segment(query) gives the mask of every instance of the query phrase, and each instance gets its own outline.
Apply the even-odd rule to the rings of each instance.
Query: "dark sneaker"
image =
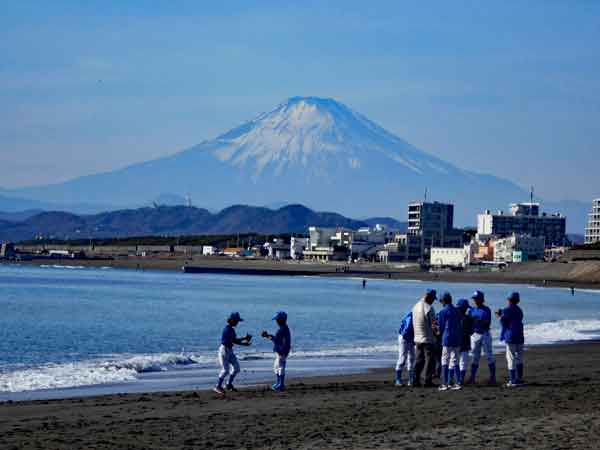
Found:
[[[430,382],[428,382],[422,385],[424,386],[422,387],[427,388],[437,388],[439,387],[436,383]]]
[[[235,385],[229,384],[226,387],[227,391],[235,392],[239,392],[238,391],[234,386]]]

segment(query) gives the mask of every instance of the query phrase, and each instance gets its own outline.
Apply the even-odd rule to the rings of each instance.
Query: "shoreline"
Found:
[[[288,392],[281,394],[273,393],[264,386],[247,387],[221,398],[208,391],[192,391],[143,394],[126,394],[58,400],[0,403],[0,444],[7,449],[51,448],[56,449],[87,448],[123,449],[162,448],[187,449],[192,448],[315,449],[412,448],[416,449],[446,446],[460,448],[596,448],[596,435],[600,430],[600,413],[597,408],[600,398],[600,342],[580,342],[527,348],[525,356],[525,375],[527,386],[516,389],[479,385],[465,387],[462,391],[439,392],[435,389],[393,387],[393,369],[380,369],[358,374],[291,379]],[[504,380],[506,373],[505,359],[500,354],[497,358],[499,380]],[[483,382],[488,372],[482,367],[478,377]]]
[[[207,257],[190,259],[178,257],[137,257],[135,258],[117,258],[110,260],[91,260],[65,259],[26,261],[15,263],[1,263],[7,265],[56,266],[79,266],[89,268],[109,268],[143,270],[159,270],[183,272],[183,266],[193,267],[197,273],[268,276],[314,276],[377,279],[406,280],[430,282],[501,284],[526,284],[541,287],[550,287],[600,290],[600,263],[526,263],[510,266],[507,270],[497,271],[426,272],[407,264],[388,265],[380,264],[367,264],[353,265],[329,263],[316,263],[262,260],[239,260]],[[194,277],[195,272],[188,275]]]

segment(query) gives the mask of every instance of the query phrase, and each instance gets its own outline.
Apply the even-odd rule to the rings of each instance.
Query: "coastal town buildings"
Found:
[[[430,250],[432,247],[455,248],[463,247],[463,231],[455,229],[453,225],[454,213],[454,206],[451,204],[447,204],[436,202],[413,202],[408,204],[408,235],[412,236],[416,236],[420,238],[420,247],[419,256],[415,253],[411,253],[411,258],[429,260],[430,256]],[[416,248],[412,247],[414,252]]]
[[[494,242],[494,262],[518,263],[530,260],[543,260],[545,253],[545,238],[541,236],[520,235],[515,234],[505,238],[496,239]]]
[[[600,241],[600,198],[598,198],[593,200],[592,205],[592,210],[589,215],[588,224],[585,231],[585,244],[592,244]]]
[[[488,209],[483,214],[478,214],[477,220],[478,226],[477,231],[480,236],[486,236],[507,237],[514,234],[521,235],[529,235],[533,237],[545,237],[545,246],[562,246],[567,242],[566,231],[566,218],[560,214],[555,214],[549,215],[545,213],[540,214],[540,207],[539,203],[519,203],[511,204],[509,213],[505,214],[502,210],[494,214]]]
[[[290,255],[291,259],[298,260],[303,258],[305,252],[309,247],[309,242],[310,242],[309,238],[298,237],[292,236],[290,242]]]

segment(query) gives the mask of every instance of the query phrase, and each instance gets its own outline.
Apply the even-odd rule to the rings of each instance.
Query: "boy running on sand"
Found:
[[[285,377],[286,361],[291,349],[291,334],[287,322],[287,314],[283,311],[279,311],[273,318],[277,323],[279,327],[275,335],[271,335],[266,331],[262,331],[261,336],[272,341],[273,341],[273,351],[275,354],[274,369],[277,379],[276,383],[272,385],[272,389],[277,392],[285,391]]]
[[[399,351],[399,355],[396,367],[396,372],[395,385],[400,387],[404,386],[402,378],[402,373],[405,366],[407,366],[408,376],[408,386],[412,386],[414,379],[413,373],[415,357],[415,353],[414,332],[412,320],[412,312],[408,312],[403,319],[400,325],[398,339]]]
[[[523,329],[523,313],[521,309],[518,305],[520,302],[520,296],[518,292],[512,292],[507,299],[508,306],[502,310],[499,310],[495,313],[500,320],[502,326],[501,337],[501,341],[504,341],[506,345],[506,355],[509,372],[509,380],[505,387],[515,387],[523,385],[523,372],[524,368],[523,363],[524,332]]]
[[[452,296],[446,291],[441,298],[443,308],[437,316],[439,331],[442,336],[442,383],[439,388],[440,392],[450,389],[450,373],[453,371],[456,383],[451,389],[461,389],[461,384],[457,381],[460,379],[459,360],[460,347],[462,339],[462,313],[452,305]]]
[[[222,386],[227,373],[229,373],[229,379],[226,388],[231,391],[237,391],[233,384],[235,377],[240,371],[239,363],[233,349],[234,344],[237,345],[247,346],[251,345],[252,336],[248,334],[245,337],[237,338],[235,328],[243,320],[238,312],[232,312],[227,320],[227,324],[223,330],[221,340],[221,344],[218,353],[218,360],[221,367],[217,384],[212,390],[221,395],[225,395],[225,391]]]

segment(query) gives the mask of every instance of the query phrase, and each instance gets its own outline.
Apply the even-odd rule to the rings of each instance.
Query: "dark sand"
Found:
[[[161,394],[111,396],[70,400],[0,404],[0,449],[211,449],[215,448],[248,449],[395,449],[399,448],[416,449],[447,448],[494,449],[532,448],[539,449],[600,449],[600,343],[586,343],[533,349],[526,353],[526,387],[514,389],[482,386],[470,387],[460,391],[440,392],[430,389],[396,388],[391,384],[392,370],[359,375],[300,380],[292,380],[290,390],[284,394],[275,394],[264,387],[243,389],[222,399],[209,392],[188,392]],[[504,357],[499,357],[499,376],[504,379],[505,371]],[[488,373],[484,368],[481,378]]]

